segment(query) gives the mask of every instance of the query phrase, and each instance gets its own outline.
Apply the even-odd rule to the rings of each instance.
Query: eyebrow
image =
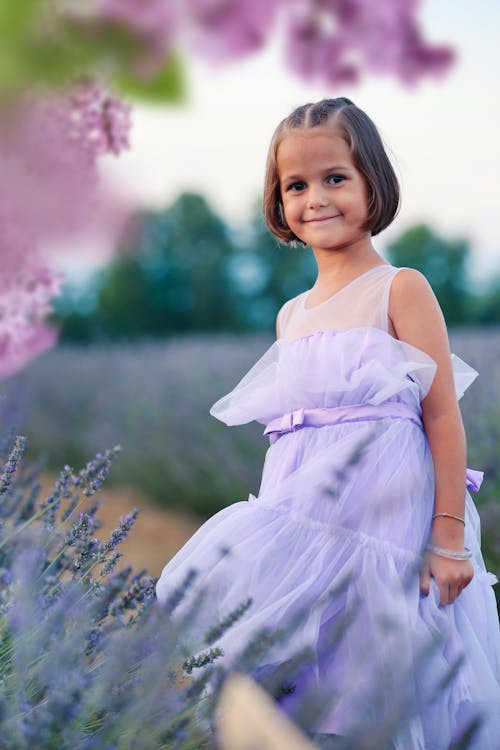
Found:
[[[350,167],[346,165],[337,165],[328,167],[320,171],[326,174],[329,173],[340,170],[341,171],[350,171]],[[291,181],[297,181],[302,179],[301,175],[289,175],[281,179],[281,183],[285,183]]]

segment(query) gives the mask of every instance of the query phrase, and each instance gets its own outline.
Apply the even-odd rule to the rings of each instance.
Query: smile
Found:
[[[331,220],[340,216],[340,214],[338,214],[333,216],[327,217],[321,217],[309,220],[305,220],[307,221],[304,223],[322,222]]]

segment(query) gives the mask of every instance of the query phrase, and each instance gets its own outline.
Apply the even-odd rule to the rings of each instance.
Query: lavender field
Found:
[[[164,506],[182,506],[206,517],[229,503],[241,500],[258,491],[262,464],[267,446],[262,425],[256,424],[228,428],[209,415],[209,408],[220,396],[228,392],[273,341],[268,335],[240,336],[215,335],[182,337],[130,346],[58,347],[32,363],[19,378],[10,382],[10,388],[27,388],[29,402],[23,427],[32,455],[46,454],[51,466],[83,463],[96,452],[120,443],[124,452],[115,463],[110,481],[135,486]],[[483,487],[475,497],[488,527],[498,526],[500,519],[500,332],[496,329],[472,329],[451,330],[451,350],[480,372],[479,376],[462,399],[461,406],[468,438],[468,466],[485,471]]]
[[[262,437],[263,426],[255,424],[229,428],[208,414],[210,407],[220,396],[229,391],[272,341],[266,336],[191,336],[131,345],[78,347],[62,346],[37,359],[8,385],[13,389],[23,388],[26,406],[22,429],[28,437],[30,455],[46,454],[50,467],[57,468],[63,463],[80,464],[99,451],[120,443],[124,452],[115,463],[108,484],[117,483],[135,486],[163,506],[183,506],[205,517],[231,502],[245,499],[258,489],[261,467],[268,441]]]

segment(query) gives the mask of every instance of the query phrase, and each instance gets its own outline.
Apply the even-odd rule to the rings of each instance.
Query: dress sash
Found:
[[[379,405],[375,405],[363,403],[332,407],[301,408],[288,412],[281,416],[270,421],[267,425],[263,434],[269,436],[270,444],[272,444],[284,434],[295,431],[304,427],[317,427],[352,422],[373,421],[387,418],[394,419],[408,419],[420,428],[424,429],[421,416],[416,410],[403,402],[386,402]],[[468,490],[478,491],[482,483],[483,477],[483,472],[467,468],[466,473],[466,485]]]
[[[418,426],[423,429],[421,417],[413,408],[403,402],[386,402],[379,405],[375,405],[363,403],[332,407],[300,408],[284,414],[268,423],[263,434],[269,435],[270,443],[274,443],[281,435],[305,427],[318,427],[349,422],[371,421],[388,418],[397,419],[408,419]]]

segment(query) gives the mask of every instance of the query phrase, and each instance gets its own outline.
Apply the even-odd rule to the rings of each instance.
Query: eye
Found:
[[[341,175],[338,174],[328,175],[327,181],[331,183],[332,184],[341,184],[341,182],[345,180],[345,177]]]
[[[305,188],[305,183],[301,181],[299,181],[289,185],[287,189],[288,191],[292,191],[297,192]]]

